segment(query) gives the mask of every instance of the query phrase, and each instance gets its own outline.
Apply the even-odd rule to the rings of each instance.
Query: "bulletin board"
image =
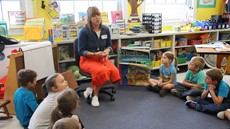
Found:
[[[216,0],[198,0],[197,3],[197,8],[215,8],[216,6]]]

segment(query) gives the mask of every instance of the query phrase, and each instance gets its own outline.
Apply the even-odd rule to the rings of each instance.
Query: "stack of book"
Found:
[[[116,25],[119,29],[120,34],[125,34],[126,30],[125,24],[125,20],[123,19],[121,20],[116,20]]]

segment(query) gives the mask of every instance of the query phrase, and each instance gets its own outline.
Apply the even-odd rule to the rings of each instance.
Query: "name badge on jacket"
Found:
[[[102,40],[103,39],[107,39],[108,38],[107,35],[101,35]]]

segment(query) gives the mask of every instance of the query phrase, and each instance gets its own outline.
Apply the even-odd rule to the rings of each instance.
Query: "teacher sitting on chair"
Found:
[[[87,23],[84,28],[81,29],[78,36],[78,51],[81,57],[80,58],[80,69],[85,72],[91,74],[92,78],[92,88],[87,88],[84,92],[84,97],[86,98],[93,93],[91,104],[93,106],[99,106],[100,104],[98,100],[98,96],[100,88],[106,84],[111,83],[109,82],[115,83],[120,80],[120,75],[118,70],[114,64],[107,58],[109,58],[109,54],[112,50],[111,44],[111,37],[109,29],[106,26],[102,25],[101,13],[97,7],[93,6],[94,7],[89,7],[87,11]]]

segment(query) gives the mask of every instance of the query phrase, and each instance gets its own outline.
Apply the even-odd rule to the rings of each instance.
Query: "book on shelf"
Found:
[[[134,57],[130,58],[121,58],[121,61],[127,63],[131,63],[135,64],[140,65],[140,64],[145,65],[149,67],[151,67],[151,60],[147,58],[139,57]]]
[[[121,54],[120,58],[121,56],[121,60],[124,59],[137,58],[144,58],[144,59],[148,58],[148,55],[125,55]]]
[[[125,19],[121,19],[123,20],[117,20],[115,21],[116,25],[119,29],[120,30],[120,34],[124,34],[126,31]]]
[[[150,75],[151,71],[150,67],[148,67],[144,65],[140,64],[135,64],[130,63],[126,64],[120,64],[121,81],[121,85],[126,86],[145,86],[149,85],[148,80],[150,79]]]
[[[70,58],[69,51],[70,49],[68,45],[62,45],[64,46],[60,46],[58,47],[59,51],[59,60],[62,61],[60,60],[65,60]]]
[[[121,50],[121,55],[126,55],[141,56],[145,56],[149,58],[149,54],[150,56],[149,52],[150,54],[150,50],[140,49],[132,48],[128,47],[130,48],[127,47],[127,48],[122,47]]]

